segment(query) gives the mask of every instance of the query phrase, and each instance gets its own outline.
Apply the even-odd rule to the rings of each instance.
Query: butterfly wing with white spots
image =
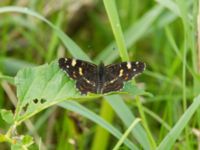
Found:
[[[59,61],[59,67],[66,72],[68,76],[74,80],[76,80],[76,86],[82,94],[87,94],[88,92],[93,93],[106,93],[114,91],[117,91],[123,88],[124,82],[130,80],[136,75],[143,72],[145,68],[145,63],[141,62],[124,62],[116,64],[112,64],[105,67],[102,63],[98,66],[89,62],[81,60],[76,59],[64,58],[60,58]]]
[[[75,80],[76,80],[76,88],[78,88],[82,95],[83,94],[87,94],[88,92],[95,93],[96,93],[97,87],[97,76],[98,78],[97,71],[97,67],[96,65],[86,61],[76,59],[64,58],[60,58],[59,61],[59,67],[66,72],[69,77]]]
[[[102,93],[105,93],[113,91],[117,91],[123,88],[124,82],[125,81],[131,80],[134,76],[138,74],[143,72],[145,68],[145,63],[137,61],[135,62],[124,62],[116,64],[112,64],[107,66],[105,66],[104,81],[104,83],[102,89]]]

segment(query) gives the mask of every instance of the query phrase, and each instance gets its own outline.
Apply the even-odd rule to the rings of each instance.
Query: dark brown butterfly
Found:
[[[75,80],[76,80],[76,85],[77,89],[82,93],[80,94],[95,93],[106,93],[116,91],[118,91],[123,88],[124,82],[130,80],[136,75],[143,72],[145,68],[145,63],[137,61],[135,62],[123,62],[115,64],[111,64],[106,66],[102,63],[101,62],[98,66],[89,62],[81,60],[68,58],[60,58],[59,61],[59,67],[66,72],[69,77]]]

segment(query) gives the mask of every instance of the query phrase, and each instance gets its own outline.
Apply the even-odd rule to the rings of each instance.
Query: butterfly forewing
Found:
[[[97,67],[96,65],[86,61],[76,59],[64,58],[60,58],[59,61],[59,67],[65,71],[69,77],[77,81],[76,83],[76,87],[78,88],[82,95],[83,94],[87,94],[88,92],[95,93],[96,93],[97,85]]]
[[[144,71],[145,67],[145,64],[137,61],[138,62],[124,62],[117,64],[112,64],[105,67],[104,85],[103,86],[102,93],[105,93],[113,91],[117,91],[123,88],[123,82],[126,81],[130,80],[136,75]]]

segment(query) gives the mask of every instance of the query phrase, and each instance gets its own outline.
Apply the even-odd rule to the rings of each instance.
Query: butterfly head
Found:
[[[100,67],[104,67],[105,66],[103,62],[104,61],[101,61],[98,66]]]

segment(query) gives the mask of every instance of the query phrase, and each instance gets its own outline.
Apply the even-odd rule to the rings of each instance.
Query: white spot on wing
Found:
[[[111,80],[110,83],[114,83],[115,79],[113,80]]]
[[[119,75],[119,77],[123,76],[123,71],[125,70],[121,69]]]
[[[118,78],[116,78],[112,80],[111,79],[110,83],[114,83]]]
[[[75,66],[76,64],[76,60],[74,59],[72,59],[72,66]]]
[[[134,67],[133,71],[135,72],[136,70]]]
[[[131,69],[131,63],[129,62],[127,62],[127,68],[130,69]]]
[[[135,64],[138,65],[139,63],[137,60]]]
[[[83,78],[87,83],[91,83],[88,79],[84,78]]]
[[[82,77],[83,74],[82,69],[83,68],[79,67],[79,73]]]

